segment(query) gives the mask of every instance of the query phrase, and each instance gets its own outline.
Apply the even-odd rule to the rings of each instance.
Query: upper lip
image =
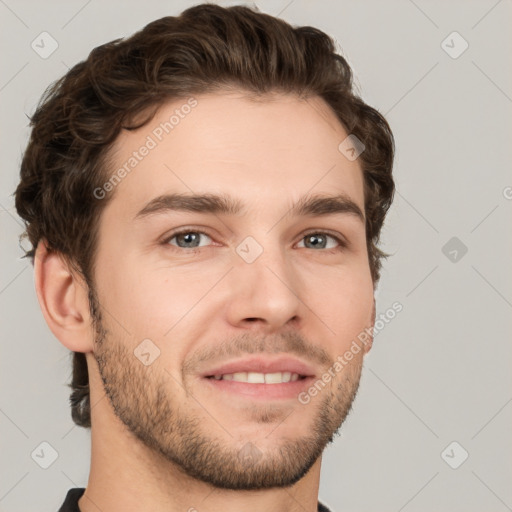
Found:
[[[311,366],[298,359],[289,356],[274,358],[262,357],[260,356],[234,360],[210,369],[202,373],[202,377],[230,374],[242,372],[270,373],[285,372],[296,373],[302,376],[314,376],[314,371]]]

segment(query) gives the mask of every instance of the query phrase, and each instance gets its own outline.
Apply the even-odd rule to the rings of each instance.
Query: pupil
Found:
[[[196,234],[192,233],[187,233],[183,235],[182,235],[184,239],[186,244],[195,241],[193,240],[198,238],[197,237]],[[196,246],[195,244],[194,247]],[[195,240],[196,242],[197,240]]]
[[[321,240],[322,238],[321,236],[311,235],[309,237],[310,243],[311,241],[313,245],[316,246],[322,243],[317,240]]]

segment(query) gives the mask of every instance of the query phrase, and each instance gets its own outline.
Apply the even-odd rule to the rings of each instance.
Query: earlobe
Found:
[[[50,329],[63,345],[72,351],[81,352],[88,352],[93,350],[90,313],[88,302],[87,287],[77,275],[70,268],[64,257],[56,251],[48,251],[45,240],[41,240],[37,247],[34,260],[34,275],[36,292],[43,315]]]

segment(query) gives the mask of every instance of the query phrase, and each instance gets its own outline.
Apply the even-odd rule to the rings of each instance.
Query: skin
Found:
[[[276,94],[252,102],[240,92],[197,95],[198,105],[116,186],[113,197],[101,214],[94,280],[102,321],[94,328],[85,285],[58,253],[48,253],[43,242],[38,245],[35,264],[36,289],[45,319],[55,336],[69,349],[86,353],[90,377],[92,430],[91,470],[86,492],[79,502],[82,512],[123,510],[182,511],[316,511],[322,452],[346,418],[357,391],[364,357],[371,346],[371,340],[305,405],[294,399],[266,401],[214,390],[198,376],[210,363],[225,363],[237,356],[289,354],[309,363],[319,379],[362,331],[373,326],[375,310],[364,223],[353,214],[295,217],[286,214],[295,200],[307,193],[346,194],[364,211],[363,178],[359,160],[349,161],[337,148],[348,134],[322,99]],[[228,193],[241,201],[246,210],[243,216],[192,212],[168,212],[134,220],[135,215],[155,196],[172,193]],[[166,120],[185,102],[181,100],[163,104],[154,119],[136,131],[122,132],[114,145],[112,170],[122,166],[158,124]],[[235,250],[248,235],[254,238],[264,251],[250,265]],[[161,353],[149,366],[143,365],[133,352],[144,339],[150,339]],[[171,237],[172,231],[182,227],[205,231],[195,252],[190,252],[191,243]],[[349,243],[345,248],[329,237],[321,247],[311,245],[305,231],[340,233]],[[241,458],[249,447],[253,457]]]

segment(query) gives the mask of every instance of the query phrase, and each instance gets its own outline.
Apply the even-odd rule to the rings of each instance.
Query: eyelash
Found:
[[[173,232],[160,243],[165,246],[171,246],[173,250],[189,253],[195,253],[207,247],[187,248],[182,248],[174,246],[169,243],[172,239],[182,234],[195,233],[203,235],[213,239],[207,232],[197,229],[188,228],[182,229]],[[347,248],[348,244],[344,239],[327,231],[315,230],[310,230],[302,235],[301,241],[309,235],[326,235],[335,240],[339,245],[334,248],[321,250],[320,252],[331,254],[335,253]]]

